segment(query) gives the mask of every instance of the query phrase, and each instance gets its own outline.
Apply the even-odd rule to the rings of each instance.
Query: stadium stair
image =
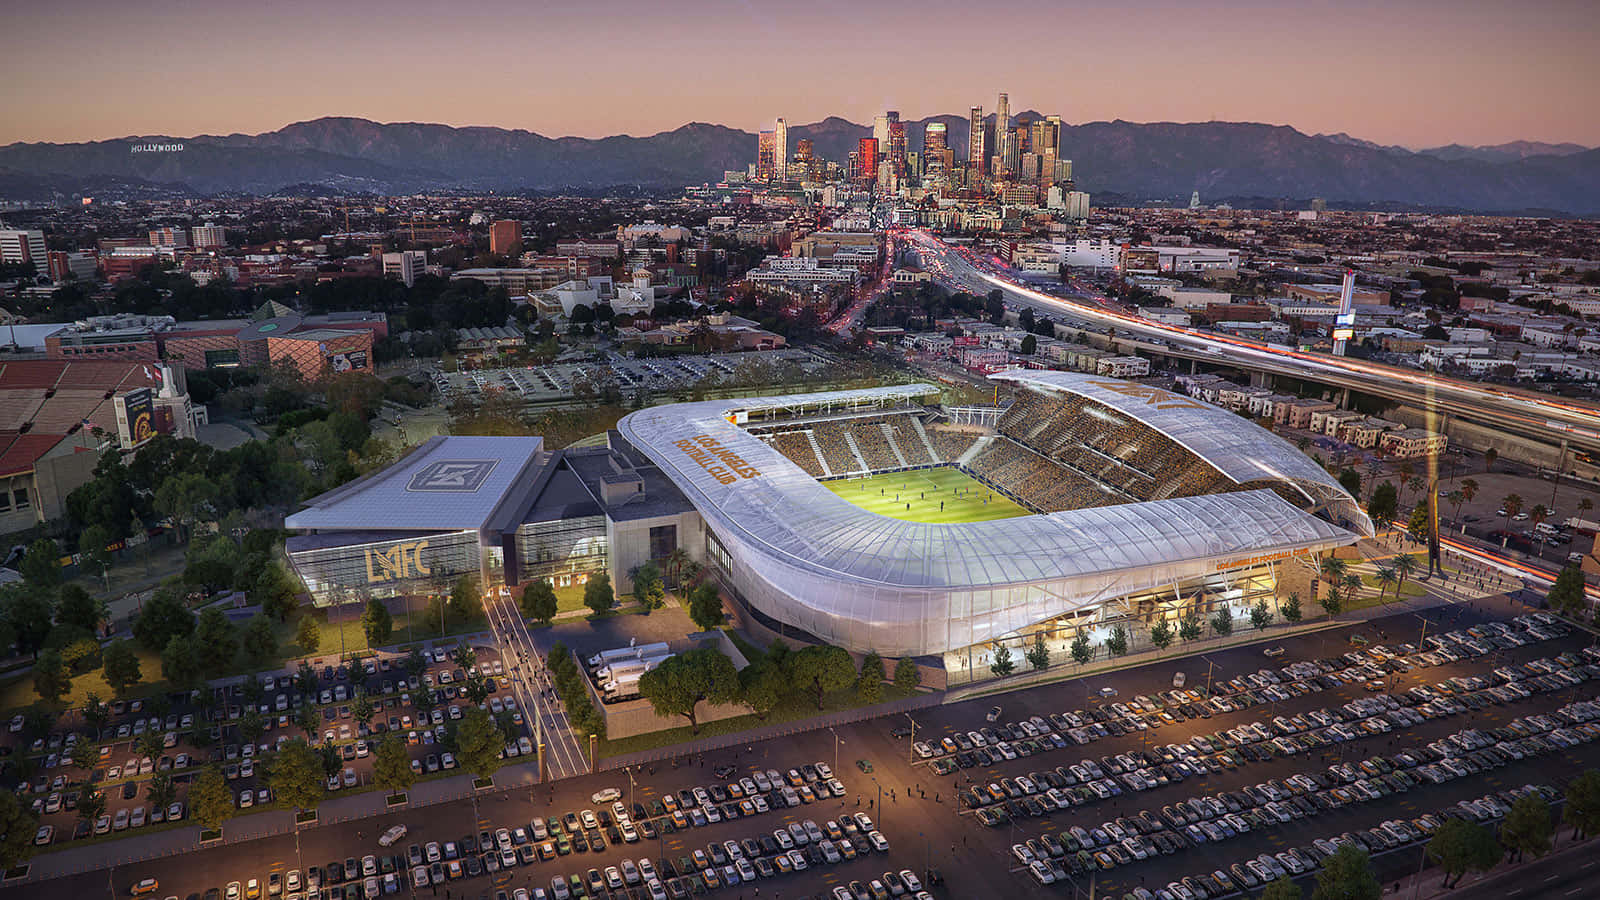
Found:
[[[913,415],[910,419],[912,427],[928,454],[930,460],[935,463],[942,462],[924,427],[920,418]]]
[[[891,451],[901,467],[907,467],[909,464],[905,456],[899,447],[892,428],[887,422],[879,423],[878,427],[882,432],[886,440]]]
[[[967,466],[993,442],[997,439],[997,435],[990,434],[979,437],[955,462],[959,466]]]
[[[816,440],[814,434],[810,429],[803,431],[809,444],[817,459],[821,469],[825,476],[830,476],[834,474],[828,464],[819,444]]]
[[[850,450],[859,465],[858,471],[863,473],[872,471],[870,467],[866,462],[865,457],[855,440],[853,435],[848,428],[843,430],[843,437],[846,445]]]

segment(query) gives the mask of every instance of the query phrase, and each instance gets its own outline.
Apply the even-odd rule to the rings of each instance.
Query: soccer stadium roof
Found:
[[[1371,521],[1330,474],[1282,438],[1222,408],[1176,393],[1139,383],[1066,371],[1014,370],[990,376],[994,380],[1006,381],[1037,391],[1077,394],[1138,420],[1199,456],[1238,484],[1272,480],[1292,484],[1314,502],[1331,504],[1336,517],[1359,524],[1370,535]]]
[[[619,433],[680,487],[727,549],[733,577],[746,599],[767,615],[849,648],[894,654],[943,652],[1007,634],[1018,628],[1128,593],[1173,586],[1196,577],[1286,556],[1291,553],[1347,545],[1356,535],[1294,507],[1269,489],[1188,497],[954,525],[911,522],[870,513],[832,492],[771,446],[731,422],[741,410],[829,403],[837,394],[821,393],[777,398],[729,399],[661,406],[633,412],[618,422]],[[1230,430],[1259,428],[1230,416]],[[1195,427],[1216,428],[1219,422],[1207,418]],[[932,385],[900,389],[931,393]]]
[[[432,530],[476,530],[503,526],[507,516],[520,516],[531,497],[525,496],[536,485],[538,471],[547,459],[541,438],[451,436],[431,438],[395,464],[307,501],[307,508],[286,517],[285,525],[288,529],[370,531]]]

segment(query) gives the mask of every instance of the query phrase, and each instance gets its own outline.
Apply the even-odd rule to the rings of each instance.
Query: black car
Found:
[[[718,766],[713,769],[713,775],[719,779],[726,780],[732,777],[737,771],[736,767],[724,764]]]
[[[129,781],[123,784],[122,795],[123,799],[133,799],[137,793],[137,783]]]

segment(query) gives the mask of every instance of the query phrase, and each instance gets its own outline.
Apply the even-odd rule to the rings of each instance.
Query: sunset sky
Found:
[[[0,94],[0,143],[263,131],[326,115],[523,128],[549,135],[649,134],[701,120],[755,131],[780,115],[799,125],[835,114],[863,124],[888,107],[911,119],[993,105],[997,91],[1009,91],[1012,109],[1061,114],[1067,121],[1260,121],[1414,147],[1451,143],[1484,144],[1520,139],[1600,145],[1599,63],[1592,4],[1583,0],[1257,2],[1072,3],[1068,0],[846,0],[776,3],[753,0],[613,0],[609,3],[465,2],[281,0],[244,6],[224,0],[56,0],[8,14],[6,50],[0,65],[10,89]]]

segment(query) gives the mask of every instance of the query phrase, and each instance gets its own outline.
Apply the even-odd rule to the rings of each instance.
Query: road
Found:
[[[1062,315],[1116,329],[1121,334],[1140,337],[1161,345],[1213,355],[1217,360],[1276,374],[1313,378],[1337,386],[1352,387],[1499,426],[1546,442],[1563,437],[1582,447],[1600,450],[1600,406],[1501,387],[1487,387],[1408,369],[1328,355],[1314,354],[1142,319],[1115,307],[1102,297],[1083,295],[1070,299],[1041,292],[1019,283],[1010,273],[969,251],[957,250],[924,231],[909,231],[903,236],[914,245],[927,268],[948,285],[983,293],[992,288],[1001,288],[1010,304],[1030,306],[1041,312]]]
[[[931,864],[942,870],[948,882],[936,897],[1063,897],[1071,887],[1040,887],[1008,866],[1010,845],[1023,838],[1209,794],[1327,764],[1306,756],[1257,761],[1155,789],[1000,828],[983,828],[951,801],[955,779],[934,775],[924,761],[913,764],[910,742],[891,733],[907,721],[897,716],[816,732],[804,732],[633,772],[635,789],[623,772],[589,776],[369,818],[356,823],[304,829],[299,836],[284,835],[75,875],[48,883],[55,896],[124,896],[128,884],[147,875],[161,879],[161,895],[187,896],[228,882],[375,852],[375,836],[390,825],[404,822],[412,830],[404,842],[452,839],[485,828],[526,824],[530,818],[596,807],[588,795],[606,786],[622,789],[624,803],[649,803],[670,791],[714,784],[713,767],[729,764],[740,774],[825,760],[848,790],[841,806],[834,800],[664,835],[654,842],[565,857],[516,870],[502,883],[486,877],[451,883],[454,896],[489,896],[496,888],[546,884],[551,877],[648,855],[675,859],[708,842],[747,837],[808,817],[821,823],[861,804],[891,842],[890,852],[775,880],[769,888],[791,897],[905,867],[921,873]],[[1600,744],[1587,744],[1551,757],[1526,760],[1482,776],[1417,788],[1376,803],[1354,805],[1227,842],[1118,868],[1099,877],[1098,890],[1112,897],[1140,882],[1157,884],[1339,831],[1367,827],[1513,784],[1559,781],[1600,762]],[[987,699],[948,704],[916,714],[918,739],[985,727],[985,711],[994,704],[1003,707],[1002,722],[1086,707],[1102,687],[1116,687],[1120,699],[1169,687],[1175,671],[1186,671],[1191,687],[1203,685],[1206,671],[1220,681],[1262,668],[1261,648],[1247,646],[1085,679],[1074,679]],[[1102,740],[961,772],[982,783],[1035,770],[1168,743],[1257,720],[1339,705],[1367,693],[1343,686],[1272,704]],[[1481,714],[1433,720],[1389,737],[1371,739],[1362,754],[1386,752],[1388,739],[1411,747],[1470,726],[1487,727],[1594,694],[1595,682],[1487,710]],[[1588,635],[1575,635],[1402,676],[1396,689],[1588,646]],[[1270,665],[1345,652],[1345,629],[1282,640],[1286,653]],[[1357,626],[1374,641],[1417,640],[1417,618],[1408,614]],[[1431,610],[1428,634],[1469,625],[1486,615],[1462,604]],[[1386,882],[1415,870],[1417,857],[1414,848],[1378,858]],[[39,896],[37,885],[8,888],[2,898]],[[857,759],[870,763],[870,773],[857,768]]]

